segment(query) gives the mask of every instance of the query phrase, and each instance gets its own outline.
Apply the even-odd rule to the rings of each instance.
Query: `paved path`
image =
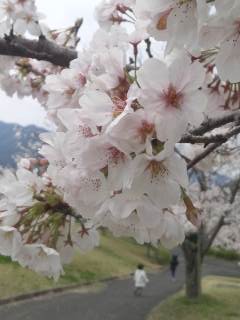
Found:
[[[148,314],[158,303],[177,291],[183,286],[184,280],[184,268],[182,260],[177,275],[177,281],[173,283],[170,279],[168,270],[149,276],[150,282],[144,293],[144,296],[137,298],[133,296],[133,288],[131,280],[116,280],[108,282],[102,291],[91,293],[79,293],[75,291],[57,295],[47,296],[29,301],[4,306],[0,307],[0,319],[3,320],[100,320],[145,320]],[[240,276],[240,268],[234,263],[209,258],[204,265],[204,274],[210,274],[230,276]]]

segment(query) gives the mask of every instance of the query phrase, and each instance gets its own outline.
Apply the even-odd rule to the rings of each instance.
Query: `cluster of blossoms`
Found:
[[[107,226],[116,234],[133,235],[140,243],[147,242],[157,243],[159,239],[167,245],[167,241],[176,244],[183,240],[183,233],[177,219],[167,208],[181,199],[183,189],[187,189],[188,180],[185,162],[174,153],[174,144],[186,130],[189,124],[200,124],[203,117],[202,108],[206,99],[203,93],[198,89],[204,81],[204,71],[199,63],[192,64],[188,57],[180,56],[168,65],[157,59],[147,60],[136,73],[137,87],[133,77],[127,70],[125,49],[116,46],[112,48],[104,47],[90,56],[91,48],[87,57],[91,59],[85,63],[82,56],[71,63],[70,69],[64,70],[59,75],[47,76],[45,90],[49,92],[47,106],[52,117],[53,113],[59,128],[57,132],[42,135],[42,139],[47,143],[40,152],[49,162],[48,173],[57,187],[61,189],[64,195],[64,200],[85,217],[91,218],[97,224]],[[184,89],[179,78],[173,79],[180,68],[182,72],[180,78],[185,82]],[[199,100],[199,109],[193,108]],[[158,80],[163,76],[163,82]],[[105,62],[112,61],[111,65]]]
[[[10,29],[15,34],[19,35],[23,35],[27,32],[35,36],[39,36],[41,33],[41,28],[39,24],[39,20],[42,16],[37,10],[34,0],[0,0],[0,34],[3,35],[8,34]]]
[[[62,272],[61,261],[65,255],[71,254],[73,245],[91,248],[99,242],[95,227],[107,227],[117,236],[132,236],[140,243],[162,244],[171,248],[184,240],[184,226],[181,222],[181,215],[173,211],[172,207],[183,202],[187,210],[186,216],[194,224],[199,224],[196,210],[188,195],[188,178],[186,161],[177,154],[175,146],[189,130],[200,125],[204,119],[217,117],[218,111],[224,112],[240,108],[240,75],[238,71],[240,52],[239,40],[240,28],[240,3],[236,0],[223,1],[173,0],[103,0],[96,10],[96,17],[100,25],[88,47],[79,51],[77,59],[71,61],[69,68],[63,69],[42,61],[38,62],[30,59],[9,61],[9,70],[2,79],[23,79],[28,86],[26,95],[33,94],[46,108],[48,116],[56,125],[57,131],[41,135],[44,144],[39,153],[49,162],[47,170],[48,183],[33,172],[23,169],[17,172],[19,179],[8,173],[3,177],[9,181],[6,188],[0,191],[5,196],[1,203],[2,223],[0,229],[2,239],[9,239],[0,246],[0,254],[11,254],[13,259],[38,271],[57,276]],[[1,3],[17,3],[14,13],[5,15],[15,31],[18,17],[16,9],[20,6],[25,9],[32,5],[34,1],[1,1]],[[56,32],[51,32],[52,38],[66,47],[69,40],[71,46],[76,46],[77,41],[70,41],[71,36],[61,36]],[[1,79],[1,86],[12,95],[17,89],[9,90],[5,81]],[[39,263],[35,256],[48,258]],[[30,12],[36,16],[35,8]],[[76,225],[72,227],[72,219]]]
[[[39,61],[35,59],[27,58],[17,58],[4,56],[0,56],[0,85],[6,94],[11,97],[15,94],[21,99],[25,97],[30,96],[35,99],[44,107],[46,106],[47,94],[43,87],[47,76],[51,74],[55,74],[60,72],[62,68],[46,61]],[[45,25],[41,24],[41,36],[43,40],[54,41],[55,44],[67,48],[75,48],[80,40],[77,35],[77,33],[82,24],[82,19],[78,19],[73,26],[59,30],[51,30]],[[14,40],[14,35],[10,33],[8,41]],[[27,4],[27,1],[23,2]]]
[[[64,203],[61,192],[57,192],[56,188],[52,185],[51,180],[45,173],[41,177],[38,171],[45,168],[46,160],[34,161],[25,160],[20,162],[24,167],[19,167],[15,174],[8,170],[4,171],[1,181],[1,192],[3,196],[0,202],[1,211],[0,212],[0,253],[3,255],[11,255],[12,260],[19,262],[22,266],[30,268],[44,275],[52,277],[56,279],[63,273],[62,264],[70,262],[77,248],[83,252],[91,250],[94,246],[98,245],[99,240],[99,236],[93,225],[87,220],[76,214],[68,204]],[[34,168],[36,163],[41,165],[39,169]]]

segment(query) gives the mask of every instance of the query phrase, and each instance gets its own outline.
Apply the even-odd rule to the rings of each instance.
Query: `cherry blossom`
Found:
[[[3,255],[9,255],[14,259],[16,255],[19,251],[20,250],[22,245],[21,241],[21,237],[19,233],[14,227],[4,226],[0,226],[0,254]]]
[[[39,192],[43,186],[41,179],[35,174],[25,169],[17,169],[16,177],[11,171],[5,171],[3,177],[0,182],[1,186],[1,193],[7,198],[9,203],[15,204],[22,207],[31,205],[35,201],[31,198],[34,191]]]
[[[14,260],[17,260],[21,266],[29,268],[45,276],[49,277],[53,277],[56,282],[59,279],[60,275],[64,273],[60,261],[60,257],[58,253],[53,249],[45,246],[41,244],[27,244],[21,248]]]
[[[38,37],[41,33],[41,29],[39,24],[39,20],[43,17],[38,13],[34,0],[1,0],[0,5],[0,17],[1,21],[0,23],[2,31],[6,30],[6,28],[10,29],[12,24],[15,33],[22,35],[26,33],[27,31],[31,34]]]
[[[181,55],[171,62],[169,66],[164,62],[154,58],[146,61],[138,73],[138,82],[141,88],[139,91],[139,101],[146,111],[154,114],[155,124],[158,139],[161,141],[166,141],[166,139],[172,139],[175,141],[186,131],[188,123],[195,126],[200,124],[203,119],[203,112],[206,106],[207,100],[204,94],[200,89],[204,81],[204,71],[202,67],[199,63],[195,63],[191,64],[190,61],[186,55]]]
[[[239,82],[239,74],[238,70],[239,62],[239,55],[240,43],[239,39],[240,29],[240,17],[239,19],[240,11],[240,4],[236,1],[230,1],[226,4],[224,4],[220,1],[216,0],[215,3],[216,9],[219,16],[219,25],[221,22],[222,32],[222,38],[220,44],[220,48],[216,58],[216,64],[219,76],[223,80],[228,80],[233,83]]]
[[[64,69],[59,76],[54,75],[50,75],[46,78],[46,82],[45,89],[49,94],[47,103],[50,109],[53,108],[59,108],[64,107],[67,105],[70,107],[77,107],[78,105],[79,92],[84,85],[86,81],[85,76],[78,71],[79,70],[73,71],[75,70]]]
[[[196,49],[198,46],[197,39],[198,41],[198,34],[204,21],[207,19],[209,10],[207,5],[204,1],[192,0],[183,1],[181,0],[172,0],[160,1],[154,0],[147,3],[142,0],[137,0],[135,9],[137,14],[140,18],[148,18],[149,24],[147,29],[150,35],[154,37],[156,40],[167,41],[166,52],[169,53],[175,48],[181,48],[184,46],[189,49]]]
[[[98,22],[101,27],[105,28],[109,28],[113,23],[119,24],[123,22],[127,21],[128,16],[124,16],[126,15],[124,14],[130,10],[130,6],[134,5],[135,1],[136,0],[112,0],[106,1],[104,0],[100,2],[100,4],[96,7],[95,14]]]

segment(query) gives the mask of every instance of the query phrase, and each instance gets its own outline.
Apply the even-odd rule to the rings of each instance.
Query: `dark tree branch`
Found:
[[[174,150],[176,153],[188,163],[192,160],[180,152],[180,150],[176,147],[175,146]]]
[[[240,175],[237,180],[236,180],[232,190],[231,189],[231,194],[229,202],[231,204],[233,204],[235,200],[238,190],[239,192],[240,184]]]
[[[218,233],[224,224],[224,220],[225,216],[223,214],[219,219],[217,223],[213,229],[211,233],[209,238],[207,240],[202,249],[201,256],[203,257],[207,252],[211,246]]]
[[[201,153],[198,155],[188,163],[187,168],[187,169],[191,169],[194,166],[199,162],[205,158],[216,149],[223,143],[217,142],[219,143],[212,144],[208,147]]]
[[[60,46],[42,36],[40,36],[38,40],[31,40],[25,39],[21,37],[11,35],[4,38],[5,39],[0,39],[0,55],[1,55],[30,58],[47,61],[59,66],[68,67],[70,63],[73,59],[77,58],[77,51]]]
[[[223,143],[227,141],[227,139],[225,135],[221,134],[215,134],[217,135],[203,136],[185,135],[182,138],[179,142],[182,143],[198,144],[196,143],[207,145],[211,143],[221,142]]]
[[[189,169],[196,165],[199,162],[205,158],[216,149],[229,139],[234,136],[235,136],[240,133],[240,126],[238,126],[224,135],[224,137],[227,139],[224,141],[217,142],[208,146],[203,152],[198,155],[192,160],[188,163],[187,168]]]
[[[199,127],[194,129],[189,132],[192,136],[193,135],[201,136],[208,132],[212,130],[220,127],[232,122],[236,122],[240,120],[240,111],[236,111],[232,113],[227,115],[220,118],[214,119],[208,119],[203,122]]]
[[[146,46],[146,51],[148,55],[149,58],[153,58],[153,55],[151,49],[151,41],[148,37],[145,41],[147,48]]]
[[[204,172],[203,171],[196,168],[193,168],[193,170],[195,173],[195,175],[198,181],[201,191],[207,191],[207,180]]]

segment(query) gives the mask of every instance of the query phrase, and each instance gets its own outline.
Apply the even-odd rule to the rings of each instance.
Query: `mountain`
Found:
[[[36,125],[23,126],[16,124],[11,124],[0,121],[0,166],[4,167],[15,168],[17,159],[24,157],[35,157],[39,148],[42,144],[39,138],[40,133],[46,132],[46,130],[42,128],[35,126]]]

